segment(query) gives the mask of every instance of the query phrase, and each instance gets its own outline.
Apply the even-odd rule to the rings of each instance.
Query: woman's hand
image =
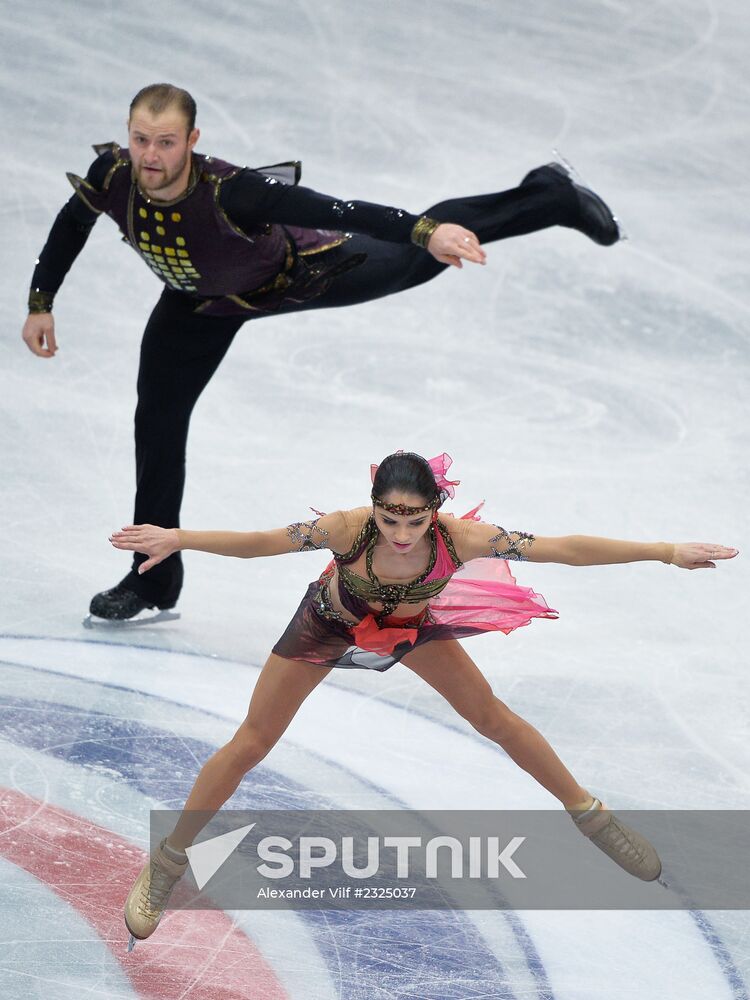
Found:
[[[482,248],[476,235],[472,232],[459,225],[448,223],[442,223],[434,231],[427,245],[428,252],[434,256],[439,262],[462,268],[462,259],[481,264],[486,264],[486,255]]]
[[[115,548],[135,551],[146,554],[149,558],[138,567],[138,573],[142,574],[165,559],[174,552],[180,549],[178,529],[172,528],[168,529],[148,524],[127,526],[113,533],[108,539]]]
[[[734,558],[738,553],[737,549],[716,544],[700,543],[679,543],[674,545],[674,553],[671,560],[673,565],[690,570],[701,568],[716,568],[715,560],[724,560]]]

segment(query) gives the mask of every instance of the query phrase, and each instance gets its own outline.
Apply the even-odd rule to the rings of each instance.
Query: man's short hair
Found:
[[[189,134],[195,128],[196,110],[196,102],[190,93],[183,89],[167,83],[155,83],[142,88],[135,96],[130,104],[129,117],[131,118],[134,111],[138,106],[145,105],[146,109],[154,115],[160,114],[173,106],[177,106],[187,118]]]

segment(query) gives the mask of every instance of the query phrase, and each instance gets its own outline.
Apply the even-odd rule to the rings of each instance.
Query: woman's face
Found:
[[[416,514],[402,515],[389,512],[374,504],[373,509],[375,521],[380,533],[390,547],[398,553],[405,554],[412,551],[417,542],[425,535],[429,528],[433,510],[424,511]],[[426,499],[415,494],[392,491],[381,498],[389,504],[402,504],[412,507],[421,507],[428,503]]]

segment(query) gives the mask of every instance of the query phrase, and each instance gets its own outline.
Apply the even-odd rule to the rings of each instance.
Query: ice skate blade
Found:
[[[181,618],[181,613],[170,610],[162,610],[155,614],[149,614],[143,617],[135,617],[131,619],[122,620],[101,618],[89,614],[82,621],[82,626],[87,629],[123,629],[143,627],[159,623],[177,620]]]
[[[558,149],[552,148],[552,154],[568,174],[573,183],[590,191],[594,190],[583,178],[570,161],[566,159]],[[627,232],[618,216],[612,213],[612,218],[618,231],[618,242],[628,241],[629,237]]]
[[[570,161],[565,158],[560,151],[553,147],[552,152],[554,157],[566,171],[574,182],[584,187],[588,187],[584,180]]]
[[[135,947],[137,939],[131,934],[129,937],[127,948],[127,952],[129,953],[133,951]]]

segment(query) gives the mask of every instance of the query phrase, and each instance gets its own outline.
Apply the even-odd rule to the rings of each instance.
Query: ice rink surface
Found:
[[[127,560],[108,546],[107,534],[131,518],[133,468],[131,435],[139,336],[160,287],[105,218],[98,225],[55,302],[59,356],[35,359],[19,341],[29,277],[54,215],[70,193],[64,171],[86,172],[93,142],[125,141],[127,103],[140,86],[163,78],[189,88],[198,100],[201,150],[249,166],[302,158],[305,184],[327,193],[420,209],[447,197],[508,188],[559,147],[623,218],[630,241],[605,251],[572,231],[558,229],[490,246],[488,267],[452,272],[415,291],[364,306],[247,324],[194,411],[183,525],[263,529],[367,501],[370,465],[397,448],[453,455],[461,487],[452,507],[459,514],[485,498],[487,520],[540,534],[586,533],[647,540],[701,540],[745,547],[748,480],[748,19],[740,1],[552,0],[237,3],[32,3],[2,7],[2,316],[2,721],[0,751],[0,992],[4,998],[271,998],[363,1000],[746,998],[750,987],[750,924],[745,913],[176,913],[151,940],[127,956],[120,906],[146,846],[150,806],[180,807],[200,764],[241,720],[260,665],[326,557],[316,554],[249,563],[190,554],[179,620],[131,628],[83,629],[89,598],[124,575]],[[750,809],[750,690],[741,624],[749,575],[742,557],[713,571],[687,573],[657,563],[585,569],[523,565],[516,575],[561,611],[560,620],[465,643],[500,697],[541,729],[581,781],[615,807]],[[303,708],[284,739],[231,800],[238,807],[536,808],[553,801],[401,665],[384,674],[333,673]]]

